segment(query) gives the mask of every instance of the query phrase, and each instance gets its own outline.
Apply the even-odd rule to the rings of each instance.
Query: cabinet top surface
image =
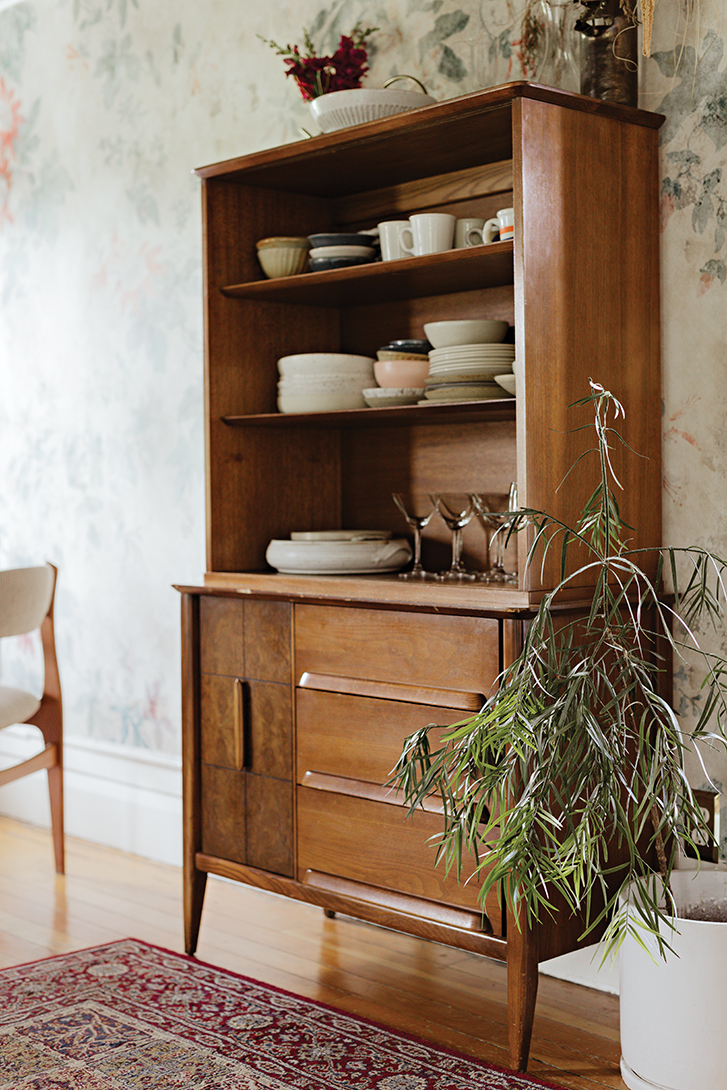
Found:
[[[663,124],[663,115],[603,102],[597,99],[521,81],[476,92],[366,124],[359,125],[199,168],[195,172],[201,179],[220,179],[264,187],[333,196],[353,192],[361,188],[361,174],[374,161],[385,164],[388,185],[412,175],[413,166],[426,176],[460,170],[485,162],[494,162],[512,158],[513,137],[512,104],[521,99],[537,100],[585,114],[601,116],[656,130]]]

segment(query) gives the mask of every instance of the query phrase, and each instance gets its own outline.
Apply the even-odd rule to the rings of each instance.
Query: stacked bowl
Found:
[[[424,394],[424,402],[484,400],[503,397],[503,385],[499,383],[498,376],[511,375],[515,356],[515,345],[502,343],[508,331],[508,322],[493,320],[461,320],[426,323],[423,329],[434,347],[429,354],[429,375]]]
[[[429,370],[429,352],[432,346],[428,340],[421,339],[394,340],[383,346],[377,352],[377,359],[374,365],[374,373],[378,386],[362,391],[366,402],[370,407],[383,407],[416,403],[422,398]]]
[[[374,383],[373,358],[353,354],[320,352],[296,354],[283,357],[278,360],[279,378],[277,406],[280,413],[295,413],[326,412],[366,407],[362,391]]]
[[[331,233],[317,233],[307,237],[310,245],[310,269],[315,272],[371,263],[377,258],[376,236],[367,232],[351,233]]]

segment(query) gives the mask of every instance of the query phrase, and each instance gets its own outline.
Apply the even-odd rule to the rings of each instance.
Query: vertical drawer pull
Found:
[[[234,761],[235,768],[241,772],[245,766],[245,681],[239,677],[234,679],[234,714],[233,727]]]

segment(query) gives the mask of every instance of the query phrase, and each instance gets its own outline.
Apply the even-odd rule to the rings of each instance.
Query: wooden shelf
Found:
[[[513,242],[498,242],[487,245],[446,251],[437,254],[321,272],[307,273],[278,279],[257,281],[222,287],[223,294],[232,297],[280,303],[307,304],[332,308],[355,306],[428,296],[450,294],[513,284]]]
[[[502,398],[473,402],[432,402],[425,406],[417,405],[381,408],[371,408],[300,414],[273,413],[222,417],[224,424],[233,427],[277,427],[281,428],[300,427],[383,427],[398,423],[415,424],[453,424],[491,422],[515,419],[515,398],[511,397],[503,390]]]

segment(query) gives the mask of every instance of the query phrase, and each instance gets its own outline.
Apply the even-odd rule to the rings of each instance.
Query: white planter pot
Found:
[[[621,1075],[629,1090],[727,1090],[727,1064],[725,1048],[725,1011],[727,1007],[727,923],[678,919],[679,934],[668,934],[668,941],[678,956],[669,955],[665,963],[656,953],[656,963],[629,937],[621,949],[620,1019],[621,1047]],[[727,873],[678,871],[673,874],[672,889],[678,906],[727,899]]]

